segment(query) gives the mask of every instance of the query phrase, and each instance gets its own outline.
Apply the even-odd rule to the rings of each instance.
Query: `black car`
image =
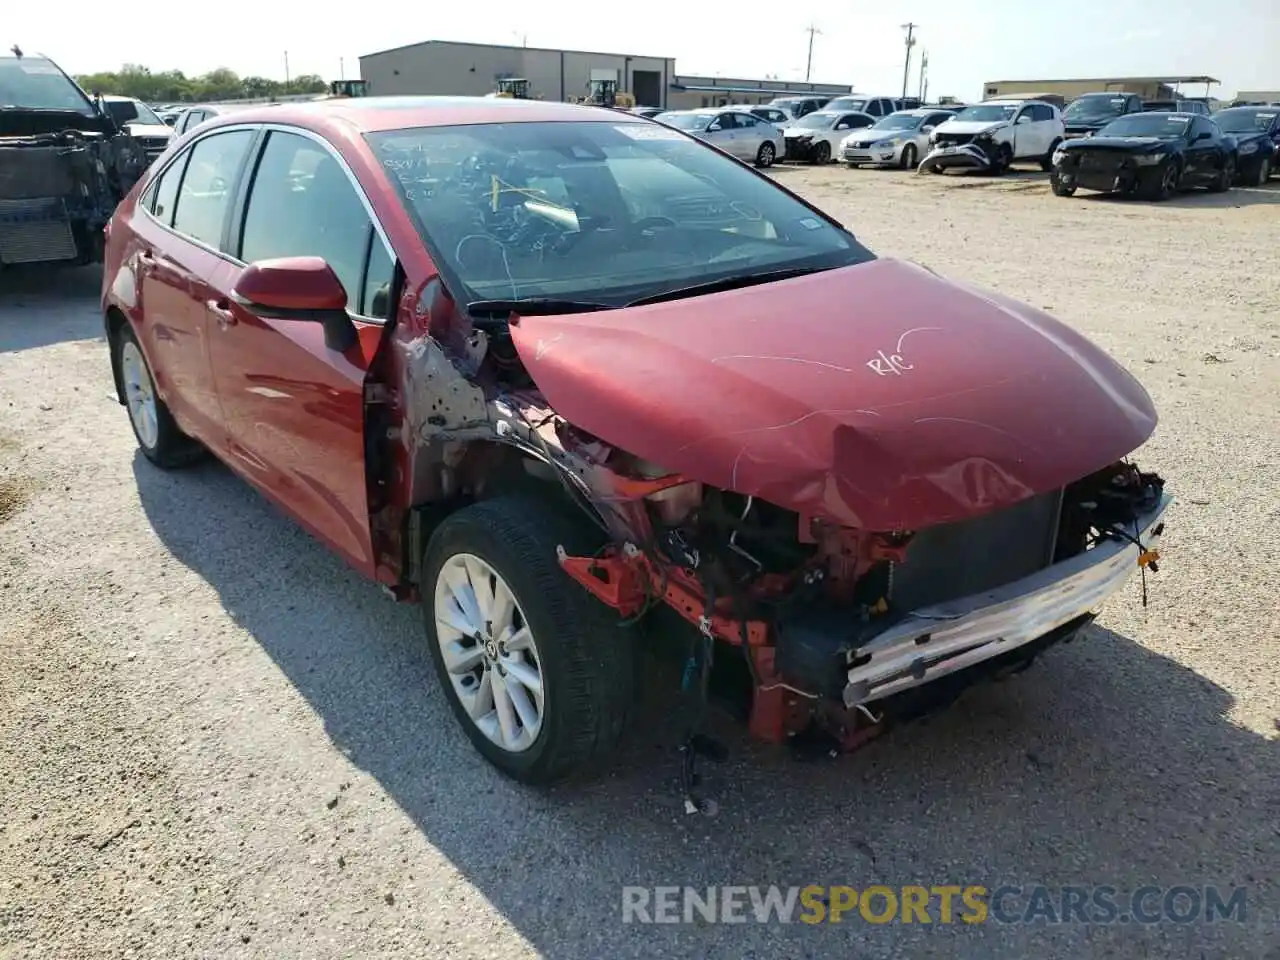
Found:
[[[116,124],[97,98],[91,97],[52,61],[44,57],[23,55],[15,46],[12,56],[0,56],[0,266],[46,262],[89,262],[102,259],[103,228],[114,209],[148,165],[145,149]]]
[[[1136,94],[1121,92],[1101,92],[1082,95],[1071,101],[1063,113],[1066,140],[1091,136],[1119,116],[1142,112],[1144,108],[1143,100]]]
[[[1111,122],[1092,137],[1063,142],[1054,154],[1050,182],[1055,195],[1071,197],[1078,188],[1140,196],[1157,200],[1169,199],[1178,190],[1201,185],[1213,191],[1225,191],[1231,188],[1236,175],[1237,155],[1235,141],[1224,134],[1210,118],[1195,114],[1157,112],[1126,115]]]
[[[1272,174],[1280,171],[1280,106],[1246,106],[1226,109],[1215,113],[1212,118],[1224,133],[1232,137],[1237,144],[1239,177],[1243,184],[1263,186]]]

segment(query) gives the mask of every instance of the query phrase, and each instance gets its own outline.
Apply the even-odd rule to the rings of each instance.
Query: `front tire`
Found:
[[[1219,193],[1229,191],[1234,183],[1236,175],[1236,163],[1234,157],[1225,157],[1218,174],[1209,188],[1210,192]]]
[[[631,702],[634,653],[629,633],[619,628],[609,609],[572,581],[556,562],[559,545],[575,556],[595,552],[580,523],[542,500],[512,496],[481,502],[452,513],[437,528],[424,551],[421,584],[425,625],[431,655],[452,710],[476,749],[503,773],[525,784],[542,785],[592,771],[608,758],[621,735]]]
[[[914,144],[908,143],[903,149],[899,165],[902,170],[914,169],[917,165],[917,150]]]
[[[1052,170],[1050,176],[1050,184],[1053,192],[1056,196],[1063,197],[1071,197],[1076,193],[1077,185],[1073,182],[1065,182],[1061,176],[1056,170]]]
[[[1265,187],[1269,181],[1272,169],[1271,157],[1262,157],[1254,173],[1253,182],[1254,186]]]
[[[829,144],[824,141],[813,148],[812,159],[812,163],[816,165],[824,165],[830,162],[831,158],[831,148]]]
[[[1007,172],[1011,167],[1014,159],[1012,148],[1007,144],[1000,144],[997,149],[995,161],[991,169],[991,173],[996,176],[1000,176]]]
[[[1164,168],[1159,171],[1159,178],[1154,185],[1147,192],[1148,198],[1158,201],[1164,201],[1173,197],[1179,190],[1181,178],[1181,169],[1177,161],[1171,160],[1166,163]]]
[[[772,143],[767,141],[759,147],[756,159],[756,166],[762,168],[768,168],[774,164],[776,157],[776,152]]]
[[[153,376],[146,358],[130,325],[126,322],[121,325],[113,339],[112,346],[115,353],[114,365],[132,429],[140,449],[146,458],[163,469],[174,469],[191,464],[204,456],[204,448],[180,429],[156,390]]]

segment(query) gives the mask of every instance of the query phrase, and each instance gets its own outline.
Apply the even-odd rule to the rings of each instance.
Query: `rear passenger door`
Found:
[[[227,419],[231,465],[365,573],[373,575],[364,464],[364,380],[389,311],[395,261],[388,241],[375,225],[364,192],[338,153],[320,138],[275,127],[267,132],[242,195],[244,207],[232,231],[230,252],[235,258],[211,307],[218,319],[210,335],[212,363],[220,400]],[[358,335],[358,344],[342,354],[326,346],[323,325],[306,320],[261,317],[236,303],[231,293],[244,266],[255,261],[292,256],[322,256],[344,286]]]
[[[181,427],[211,447],[220,449],[225,435],[209,358],[209,302],[220,271],[228,266],[221,251],[231,208],[233,190],[249,154],[254,132],[246,128],[202,136],[170,161],[147,190],[132,225],[142,245],[135,270],[142,306],[139,334],[161,391]]]

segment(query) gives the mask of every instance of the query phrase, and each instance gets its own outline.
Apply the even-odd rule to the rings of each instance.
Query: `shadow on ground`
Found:
[[[610,775],[594,784],[539,793],[506,782],[478,759],[453,721],[420,638],[417,610],[393,605],[222,467],[212,463],[165,475],[138,457],[133,470],[149,522],[174,555],[218,590],[225,607],[265,650],[318,714],[337,749],[374,777],[421,831],[544,956],[559,957],[694,955],[709,957],[905,956],[1048,957],[1114,956],[1275,957],[1275,886],[1280,756],[1274,743],[1228,723],[1229,694],[1178,664],[1104,628],[1047,655],[1028,673],[1001,685],[977,689],[942,716],[898,730],[846,759],[801,763],[788,753],[754,745],[736,728],[724,724],[732,759],[708,772],[720,815],[686,817],[675,790],[677,727],[667,689],[651,692]],[[1001,884],[1104,884],[1130,891],[1145,884],[1248,886],[1248,923],[1121,925],[870,925],[855,917],[839,925],[638,926],[621,924],[621,886],[681,884]]]
[[[102,336],[102,323],[98,305],[102,274],[100,266],[71,267],[32,265],[0,267],[0,352],[14,352],[75,340],[93,339]]]

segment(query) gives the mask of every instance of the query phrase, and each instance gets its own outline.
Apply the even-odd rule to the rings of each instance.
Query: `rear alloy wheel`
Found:
[[[1040,160],[1041,171],[1050,172],[1054,169],[1053,156],[1061,144],[1062,140],[1054,140],[1048,151]]]
[[[904,146],[899,166],[902,170],[913,169],[917,166],[917,150],[914,144],[910,143]]]
[[[205,452],[202,446],[182,432],[173,419],[165,403],[158,395],[150,368],[131,327],[126,322],[114,336],[112,345],[115,352],[119,383],[132,428],[141,451],[151,462],[165,469],[181,467],[200,459]]]
[[[831,147],[827,142],[823,141],[813,148],[812,159],[813,164],[823,165],[831,161]]]
[[[556,558],[560,545],[573,555],[592,554],[592,544],[583,542],[583,524],[544,501],[513,497],[479,502],[449,515],[436,529],[425,550],[421,572],[424,618],[430,653],[453,712],[478,751],[504,774],[527,784],[545,784],[590,771],[609,757],[624,727],[632,695],[634,653],[630,633],[618,627],[615,614],[566,576]]]
[[[1216,178],[1210,188],[1210,192],[1225,192],[1231,189],[1234,183],[1236,172],[1236,163],[1234,157],[1228,157],[1224,159]]]
[[[771,142],[765,142],[759,148],[756,159],[756,166],[763,168],[770,167],[775,162],[776,154],[775,148]]]

